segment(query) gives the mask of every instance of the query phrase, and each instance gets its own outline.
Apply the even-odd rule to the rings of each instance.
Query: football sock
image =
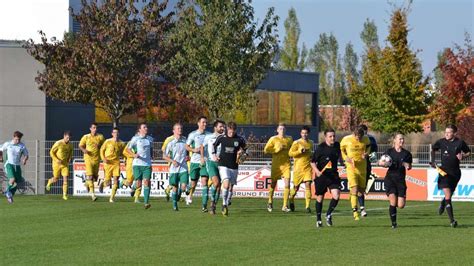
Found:
[[[288,188],[284,188],[283,201],[283,207],[288,207],[288,200],[290,192],[290,189]]]
[[[63,196],[66,196],[67,194],[68,187],[68,183],[67,182],[63,182],[62,188],[63,190]]]
[[[207,185],[206,183],[206,185],[202,187],[202,204],[203,208],[207,208],[208,200],[208,195],[209,189]]]
[[[294,199],[296,195],[296,191],[293,187],[290,192],[290,199],[289,197],[290,203],[294,203]]]
[[[323,203],[322,201],[320,202],[316,201],[316,209],[317,221],[321,221],[321,215]]]
[[[397,219],[397,210],[396,206],[394,206],[390,205],[389,210],[390,217],[392,224],[395,224]]]
[[[216,199],[216,189],[214,185],[211,185],[211,190],[210,188],[211,196],[211,201],[215,203],[217,202]]]
[[[222,191],[223,205],[228,205],[228,191],[229,193],[228,189],[223,188]]]
[[[112,201],[113,200],[116,194],[116,192],[118,188],[118,184],[117,183],[114,183],[113,187],[112,185],[111,197]]]
[[[447,199],[443,198],[440,203],[440,207],[445,208],[446,206],[446,200]]]
[[[311,191],[310,187],[306,189],[305,190],[305,204],[306,202],[305,206],[306,210],[308,208],[310,208],[311,195]]]
[[[48,178],[47,187],[53,185],[51,184],[55,183],[55,181],[54,177],[49,179]]]
[[[233,192],[229,190],[227,202],[230,203],[232,199],[233,193]]]
[[[453,208],[452,203],[450,198],[449,200],[445,200],[446,204],[446,210],[450,220],[450,222],[453,222],[454,220],[453,212]]]
[[[195,187],[191,187],[189,190],[189,194],[192,196],[193,196],[195,189]]]
[[[332,213],[336,207],[338,203],[339,200],[331,199],[326,215],[328,216],[332,215]]]
[[[147,204],[149,203],[150,189],[150,187],[148,186],[144,186],[143,190],[144,192],[144,203]]]
[[[177,192],[173,191],[171,191],[171,197],[173,202],[172,205],[173,203],[173,208],[177,208],[178,197],[177,196]]]
[[[268,203],[272,203],[273,201],[274,192],[274,188],[270,187],[269,190],[269,194]]]
[[[135,194],[134,196],[136,201],[139,199],[141,192],[141,187],[137,188],[136,187]]]
[[[86,183],[89,188],[89,192],[90,192],[92,197],[95,197],[94,184],[92,180],[87,180]]]
[[[355,208],[356,212],[358,208],[357,203],[358,205],[358,199],[357,195],[351,194],[350,195],[351,208],[354,210]]]
[[[365,196],[363,194],[360,196],[358,196],[358,202],[361,209],[364,209],[365,207]]]

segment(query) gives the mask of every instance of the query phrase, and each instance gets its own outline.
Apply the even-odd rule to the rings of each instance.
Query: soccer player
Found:
[[[303,126],[300,133],[301,138],[293,142],[291,147],[289,151],[289,156],[294,158],[294,164],[293,181],[294,187],[291,191],[290,196],[290,209],[292,212],[295,211],[294,199],[299,189],[300,186],[304,181],[305,185],[305,204],[306,212],[309,213],[311,212],[310,206],[311,196],[311,190],[312,174],[311,159],[313,147],[313,141],[308,138],[310,131],[309,127]]]
[[[431,157],[432,159],[430,165],[439,169],[440,173],[438,177],[438,188],[443,190],[445,196],[441,202],[439,209],[439,215],[443,214],[446,208],[452,228],[457,226],[457,222],[454,218],[451,198],[461,178],[460,161],[469,156],[471,151],[465,142],[455,136],[457,132],[457,127],[454,125],[448,125],[445,130],[445,138],[440,139],[432,145]],[[435,158],[436,151],[440,151],[441,155],[441,166],[437,168]]]
[[[386,161],[379,160],[378,165],[384,167],[389,167],[384,180],[386,192],[390,202],[389,211],[392,227],[393,229],[397,228],[397,208],[403,209],[405,207],[407,186],[405,181],[406,171],[411,169],[412,165],[412,155],[410,152],[403,148],[404,140],[404,134],[396,134],[393,141],[393,147],[387,150],[384,154],[390,156],[391,160],[391,164],[389,166]]]
[[[217,120],[213,123],[214,133],[206,136],[204,141],[205,145],[205,154],[207,154],[206,168],[212,183],[210,191],[211,207],[210,214],[215,216],[216,210],[216,205],[218,201],[220,192],[221,180],[219,174],[218,163],[217,158],[214,154],[220,154],[221,147],[219,146],[213,147],[216,140],[220,135],[224,134],[225,126],[225,121]],[[207,206],[207,201],[202,204]],[[206,208],[201,211],[206,212]]]
[[[170,163],[169,170],[170,175],[169,182],[172,187],[172,192],[173,210],[178,211],[178,204],[179,196],[186,188],[188,184],[188,167],[186,159],[187,155],[186,142],[186,138],[182,134],[182,125],[179,123],[175,123],[173,126],[173,139],[166,145],[165,152],[163,155],[163,157],[166,161]]]
[[[68,186],[69,168],[69,164],[72,158],[73,148],[72,144],[70,143],[70,139],[71,135],[70,131],[65,131],[63,134],[63,139],[56,141],[50,151],[50,156],[52,159],[53,177],[49,179],[45,190],[50,191],[52,184],[58,181],[60,177],[63,177],[63,187],[62,185],[63,193],[63,200],[68,200],[67,194]]]
[[[137,191],[142,187],[142,182],[143,180],[144,203],[145,209],[149,209],[152,205],[149,203],[150,191],[150,182],[152,170],[152,160],[153,138],[147,135],[148,131],[147,123],[140,123],[138,126],[138,134],[131,139],[126,148],[128,153],[134,154],[134,159],[132,163],[133,173],[135,184]],[[139,194],[135,193],[135,199],[139,198]],[[132,152],[135,150],[137,152]]]
[[[284,188],[283,201],[282,212],[288,212],[291,210],[288,207],[288,200],[290,192],[290,172],[291,164],[289,155],[288,155],[290,147],[292,146],[293,140],[291,136],[285,135],[286,129],[285,124],[280,123],[277,128],[277,135],[270,138],[264,148],[264,153],[272,155],[271,178],[267,208],[268,212],[272,212],[273,208],[273,201],[274,191],[280,178],[283,178],[285,187]]]
[[[92,201],[96,201],[97,197],[95,195],[94,187],[94,183],[98,178],[100,159],[100,149],[104,141],[104,138],[102,134],[97,133],[97,123],[92,123],[90,127],[90,133],[83,136],[80,141],[79,146],[84,155],[84,160],[86,168],[86,185],[88,189],[91,194]]]
[[[350,200],[354,218],[355,220],[359,220],[360,218],[358,211],[358,196],[365,192],[366,184],[366,180],[367,162],[366,157],[370,151],[370,141],[368,137],[364,135],[364,129],[360,126],[358,126],[351,135],[346,136],[342,139],[340,144],[341,148],[341,153],[345,163],[347,174],[348,183],[350,190]]]
[[[205,137],[211,133],[206,131],[207,121],[207,117],[203,116],[200,116],[197,121],[198,129],[191,132],[188,136],[186,144],[187,150],[192,153],[190,163],[190,189],[189,194],[186,199],[186,202],[188,205],[192,203],[192,196],[194,192],[195,188],[200,177],[201,177],[202,193],[202,210],[207,209],[208,187],[208,175],[207,170],[205,166],[204,151],[204,141]]]
[[[119,138],[119,130],[116,126],[111,132],[112,138],[107,139],[103,144],[100,150],[100,156],[103,161],[104,165],[104,182],[100,183],[99,190],[102,194],[104,186],[109,186],[112,176],[114,179],[111,195],[109,200],[112,204],[114,201],[115,195],[118,188],[120,173],[120,158],[126,145]]]
[[[174,139],[174,135],[171,135],[166,138],[162,145],[162,147],[161,149],[163,154],[165,153],[166,147],[169,142]],[[170,193],[171,193],[172,186],[168,183],[168,185],[165,189],[166,201],[169,201],[170,197]],[[170,166],[170,165],[171,164],[167,165]],[[180,195],[179,196],[180,198]]]
[[[222,196],[223,200],[222,207],[222,214],[227,217],[229,212],[228,209],[232,196],[233,186],[237,184],[238,170],[238,165],[237,158],[241,153],[245,152],[246,144],[244,139],[236,134],[237,126],[235,122],[229,122],[227,126],[227,133],[218,137],[214,144],[214,152],[220,146],[220,153],[213,153],[215,159],[219,164],[218,168],[220,177],[222,182]]]
[[[333,226],[332,217],[332,213],[338,204],[340,193],[341,181],[337,169],[337,164],[340,159],[340,155],[341,155],[339,142],[334,141],[336,138],[334,129],[326,129],[324,132],[325,141],[318,145],[312,159],[311,164],[313,171],[313,179],[315,184],[316,196],[316,217],[317,215],[316,227],[322,227],[321,215],[324,197],[325,193],[329,190],[332,197],[329,207],[326,214],[326,222],[328,226]]]
[[[371,177],[372,169],[371,160],[372,158],[376,158],[377,155],[376,155],[378,148],[376,140],[373,136],[368,134],[368,127],[364,124],[360,126],[364,129],[364,134],[369,138],[371,147],[369,156],[367,156],[367,162],[366,183],[366,187],[368,180],[373,177]],[[358,196],[358,200],[360,207],[361,212],[361,216],[366,217],[367,213],[365,207],[365,195],[363,192],[362,194]]]
[[[9,203],[13,203],[13,198],[15,194],[19,183],[24,182],[24,178],[22,177],[21,164],[25,165],[29,157],[28,151],[25,145],[20,141],[24,134],[19,131],[15,131],[13,134],[13,139],[4,143],[1,147],[0,150],[2,150],[4,158],[6,175],[8,179],[8,183],[5,194],[6,198]]]

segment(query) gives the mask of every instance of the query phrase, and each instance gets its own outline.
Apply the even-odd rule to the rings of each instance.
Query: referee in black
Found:
[[[388,167],[388,170],[384,179],[384,183],[386,191],[390,204],[389,209],[389,213],[393,230],[397,227],[397,208],[403,209],[405,207],[407,186],[406,183],[406,171],[412,169],[412,155],[410,152],[403,148],[404,140],[404,134],[395,134],[393,141],[393,147],[388,149],[384,154],[390,156],[392,162],[389,166],[385,161],[379,161],[379,166]]]
[[[326,222],[328,226],[332,226],[332,214],[338,203],[340,195],[341,181],[337,169],[337,164],[341,156],[340,143],[335,141],[335,129],[328,129],[324,131],[325,141],[318,145],[312,159],[311,165],[313,170],[312,172],[316,193],[316,212],[317,218],[316,227],[322,227],[321,217],[324,195],[329,190],[332,197],[329,207],[326,214]]]
[[[441,170],[446,173],[440,173],[438,177],[438,188],[443,190],[445,196],[441,202],[439,209],[439,215],[443,214],[445,209],[449,217],[451,226],[456,227],[458,222],[454,219],[453,210],[451,199],[457,185],[461,178],[460,161],[469,156],[471,151],[466,143],[462,140],[456,137],[457,129],[456,125],[448,125],[445,130],[445,138],[440,139],[432,145],[431,158],[430,166],[436,167],[435,155],[438,150],[441,154]]]

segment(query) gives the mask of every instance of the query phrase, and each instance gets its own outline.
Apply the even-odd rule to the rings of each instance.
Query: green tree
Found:
[[[301,31],[300,27],[296,13],[296,10],[292,7],[288,12],[288,16],[284,22],[284,25],[286,34],[283,43],[283,47],[280,52],[280,57],[279,68],[285,70],[304,70],[306,67],[306,58],[308,52],[304,43],[301,52],[298,47],[298,44]]]
[[[362,68],[362,84],[352,90],[350,95],[352,102],[364,119],[371,123],[371,127],[375,130],[389,133],[400,132],[405,133],[421,131],[421,124],[427,113],[428,97],[427,93],[428,79],[423,79],[421,65],[414,52],[410,50],[408,43],[408,34],[407,15],[410,7],[406,8],[396,8],[392,11],[389,32],[387,39],[388,46],[380,51],[375,47],[371,46],[367,52],[367,57]]]
[[[360,74],[357,68],[358,68],[358,57],[355,51],[354,50],[353,45],[349,42],[346,46],[345,50],[344,59],[344,63],[345,83],[346,83],[348,87],[346,90],[349,91],[351,86],[354,82],[357,86],[359,83],[359,78]]]
[[[87,104],[93,104],[107,112],[116,127],[120,119],[124,115],[133,113],[152,102],[157,104],[163,100],[160,96],[164,93],[156,77],[163,75],[159,68],[171,55],[161,41],[173,24],[172,19],[173,13],[163,16],[162,12],[166,9],[166,3],[160,3],[156,0],[151,1],[144,6],[142,10],[137,10],[131,0],[128,4],[123,1],[93,1],[82,0],[82,8],[77,15],[72,16],[80,23],[80,31],[76,33],[67,33],[62,41],[54,40],[48,41],[44,32],[40,32],[43,40],[39,43],[34,43],[31,39],[25,44],[25,48],[33,57],[44,65],[44,70],[38,74],[36,81],[40,88],[47,96],[66,102],[75,102]]]
[[[317,42],[309,54],[308,63],[312,68],[316,72],[320,75],[319,81],[320,93],[320,105],[340,105],[346,103],[346,95],[344,81],[344,73],[338,51],[339,48],[337,39],[332,33],[330,34],[322,33]]]
[[[181,90],[208,108],[212,118],[218,118],[225,114],[228,117],[235,117],[236,111],[248,111],[255,103],[255,89],[265,76],[271,65],[277,46],[277,36],[275,32],[278,20],[273,8],[269,9],[261,25],[254,22],[254,10],[249,1],[224,1],[191,0],[179,2],[177,16],[177,27],[172,32],[168,41],[172,44],[176,54],[165,67],[169,74],[176,82]]]
[[[370,47],[371,48],[379,48],[379,42],[377,30],[377,27],[374,21],[367,18],[363,26],[363,30],[360,34],[360,37],[364,44],[366,51],[368,51]]]

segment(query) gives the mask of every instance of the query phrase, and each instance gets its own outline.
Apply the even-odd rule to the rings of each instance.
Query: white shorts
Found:
[[[218,168],[219,170],[219,174],[220,176],[222,181],[225,181],[223,180],[228,179],[232,185],[237,185],[237,183],[238,169],[231,169],[223,166],[219,166]]]

